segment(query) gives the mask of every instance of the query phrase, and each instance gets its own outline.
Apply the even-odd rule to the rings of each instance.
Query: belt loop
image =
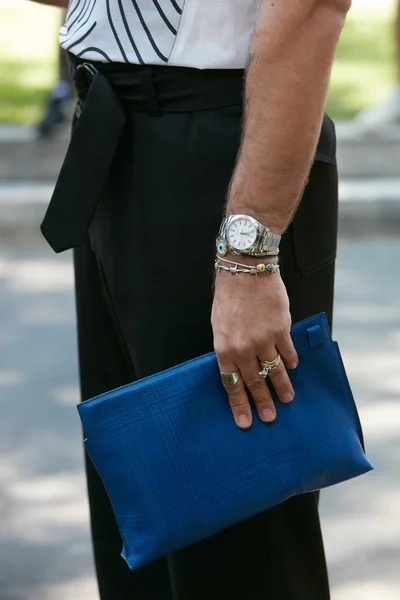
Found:
[[[152,67],[141,67],[140,71],[141,83],[146,110],[156,117],[162,115],[162,111],[158,101],[156,90],[154,85],[153,72]]]

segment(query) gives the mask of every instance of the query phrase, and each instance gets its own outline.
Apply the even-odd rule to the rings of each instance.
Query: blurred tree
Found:
[[[50,99],[48,100],[44,115],[37,126],[38,135],[42,138],[50,137],[53,132],[61,125],[66,123],[68,119],[68,113],[67,108],[68,101],[73,97],[73,88],[70,80],[69,67],[67,57],[65,50],[60,47],[58,53],[58,80],[51,93]],[[67,11],[62,11],[62,23],[65,22]]]
[[[396,84],[394,88],[387,98],[382,102],[375,105],[368,109],[361,112],[356,119],[356,123],[358,124],[360,133],[364,131],[372,131],[381,129],[389,125],[400,123],[400,0],[396,0],[395,38],[395,47],[396,53],[395,57],[396,63]]]

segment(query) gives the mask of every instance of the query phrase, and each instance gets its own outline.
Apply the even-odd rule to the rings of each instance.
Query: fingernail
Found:
[[[290,363],[288,366],[289,369],[292,370],[296,369],[298,365],[298,362],[292,362],[294,363]]]
[[[286,393],[282,395],[281,400],[283,403],[287,403],[291,402],[294,398],[294,395],[291,393]]]
[[[275,420],[275,413],[270,409],[264,409],[262,412],[262,420],[265,422],[270,422],[274,420]]]
[[[240,428],[248,428],[250,425],[250,420],[247,415],[243,414],[241,415],[239,415],[237,422]]]

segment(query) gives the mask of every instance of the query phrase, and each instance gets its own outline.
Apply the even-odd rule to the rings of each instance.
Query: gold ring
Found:
[[[222,383],[226,385],[236,385],[239,381],[241,379],[241,375],[239,371],[235,372],[220,372]]]
[[[276,358],[272,361],[263,361],[261,360],[259,361],[262,368],[271,369],[278,367],[281,362],[281,356],[278,354]]]
[[[282,360],[280,355],[278,354],[276,358],[272,361],[259,361],[262,369],[259,373],[259,375],[263,376],[264,378],[268,377],[270,373],[276,369],[280,365],[281,361]]]

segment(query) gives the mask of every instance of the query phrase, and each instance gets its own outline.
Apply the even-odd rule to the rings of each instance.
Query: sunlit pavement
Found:
[[[74,320],[73,283],[70,255],[54,256],[40,242],[24,246],[0,248],[0,600],[98,600],[93,574],[82,458],[80,425],[74,406],[78,399]],[[335,337],[339,340],[364,426],[369,457],[377,469],[374,473],[322,493],[322,519],[332,586],[332,600],[400,600],[400,240],[387,237],[371,242],[362,238],[342,241],[338,261]]]
[[[400,238],[379,238],[372,243],[363,239],[342,242],[339,253],[334,334],[339,341],[364,428],[368,454],[375,467],[375,472],[352,482],[348,482],[324,493],[322,504],[322,519],[333,591],[333,600],[400,600],[400,317]]]

